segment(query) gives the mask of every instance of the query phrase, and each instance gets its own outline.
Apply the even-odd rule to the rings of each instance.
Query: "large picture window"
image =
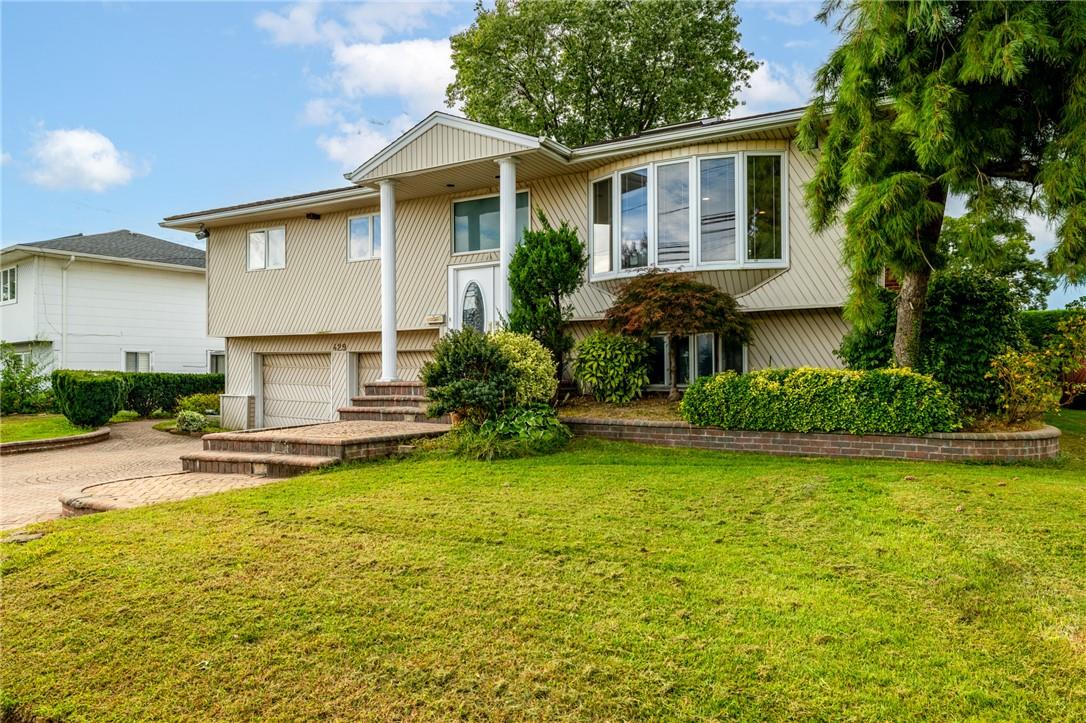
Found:
[[[266,229],[250,230],[248,236],[248,270],[280,269],[285,267],[285,227],[280,227]]]
[[[734,371],[738,373],[746,373],[744,347],[740,340],[726,338],[720,335],[709,333],[677,337],[674,341],[677,345],[677,384],[685,386],[695,379],[724,371]],[[671,340],[665,336],[649,338],[649,385],[660,387],[670,385],[669,351]]]
[[[457,201],[453,203],[453,219],[454,253],[470,253],[498,249],[500,244],[500,202],[498,196],[490,196],[482,198]],[[530,214],[528,192],[517,193],[516,202],[517,235],[519,239],[530,226]]]
[[[788,262],[788,244],[785,153],[761,151],[663,161],[643,167],[621,170],[592,182],[590,195],[592,276],[629,275],[652,264],[664,268],[713,269],[763,265],[779,268]]]

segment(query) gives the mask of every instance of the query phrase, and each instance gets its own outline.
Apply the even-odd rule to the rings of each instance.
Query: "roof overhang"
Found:
[[[255,221],[282,216],[291,212],[301,213],[339,210],[358,206],[370,201],[377,202],[380,193],[374,188],[355,186],[351,187],[249,203],[228,207],[166,217],[159,225],[166,228],[194,232],[199,231],[202,226],[221,225],[246,221]]]
[[[86,261],[156,269],[176,272],[205,274],[205,268],[186,265],[109,256],[79,252],[51,249],[17,244],[0,249],[0,263],[13,263],[30,257],[37,256],[65,259],[73,259]]]

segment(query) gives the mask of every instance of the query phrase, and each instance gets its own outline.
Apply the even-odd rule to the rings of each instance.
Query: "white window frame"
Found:
[[[10,279],[3,285],[5,294],[10,287],[11,282],[14,281],[15,285],[15,292],[9,294],[7,298],[0,297],[0,305],[4,305],[17,303],[18,299],[18,288],[19,284],[18,279],[18,265],[16,264],[0,269],[0,274],[7,275]],[[0,279],[1,284],[3,279]]]
[[[606,173],[589,177],[587,187],[589,242],[588,254],[592,257],[597,241],[592,220],[594,216],[593,184],[610,177],[612,181],[612,224],[610,241],[612,258],[612,271],[598,274],[589,263],[588,275],[590,282],[633,276],[647,268],[658,267],[658,240],[656,232],[657,195],[656,167],[684,162],[689,164],[691,199],[690,222],[690,261],[685,264],[676,264],[659,267],[668,270],[709,270],[776,269],[788,268],[790,263],[789,196],[789,175],[788,152],[784,150],[753,150],[711,154],[681,156],[614,169]],[[780,259],[753,260],[747,259],[747,225],[746,210],[747,182],[747,158],[757,156],[779,157],[781,164],[782,255]],[[702,263],[701,258],[701,202],[700,171],[701,161],[732,158],[735,164],[736,258],[731,261]],[[620,181],[622,173],[648,169],[649,191],[648,208],[649,266],[627,269],[621,269],[621,202]]]
[[[482,254],[497,254],[500,250],[500,240],[499,247],[491,249],[472,250],[457,252],[455,248],[455,205],[462,202],[492,198],[499,198],[499,194],[493,193],[485,193],[466,197],[458,197],[450,199],[449,211],[450,249],[451,256],[456,257],[472,256]],[[516,197],[523,193],[528,195],[528,226],[526,231],[531,231],[533,227],[533,219],[531,195],[531,189],[517,189]]]
[[[155,371],[154,352],[148,349],[123,349],[121,352],[121,370],[127,372],[127,354],[131,353],[136,354],[148,354],[148,372],[152,372]],[[138,357],[137,359],[137,372],[138,370]]]
[[[225,374],[226,364],[226,354],[225,350],[215,349],[208,349],[206,356],[206,367],[207,373],[216,373],[211,371],[211,360],[213,356],[220,355],[223,357],[223,371]]]
[[[273,225],[275,226],[260,227],[247,229],[245,236],[245,244],[246,266],[247,272],[281,270],[286,268],[287,258],[287,237],[285,225]],[[275,230],[282,230],[284,242],[283,255],[283,266],[268,266],[269,232]],[[250,234],[260,232],[265,233],[264,259],[264,265],[255,267],[251,265],[251,260],[249,249],[249,238]]]
[[[670,388],[671,381],[670,356],[670,334],[656,335],[664,340],[664,382],[659,384],[651,383],[646,387],[651,390],[664,390]],[[714,353],[712,374],[717,374],[724,370],[720,368],[723,360],[724,350],[724,336],[714,332]],[[696,339],[700,334],[693,334],[688,336],[689,358],[691,365],[696,365],[696,356],[697,352]],[[741,373],[745,374],[749,370],[747,353],[748,347],[747,342],[742,342],[742,369]],[[681,388],[689,387],[690,381],[677,385]]]
[[[380,239],[375,232],[376,225],[375,221],[381,217],[379,212],[359,214],[349,216],[347,220],[346,249],[348,263],[361,261],[380,260],[380,251],[375,252],[375,241],[379,243]],[[366,254],[361,256],[352,256],[351,237],[351,222],[363,218],[369,219],[368,228],[368,244]]]

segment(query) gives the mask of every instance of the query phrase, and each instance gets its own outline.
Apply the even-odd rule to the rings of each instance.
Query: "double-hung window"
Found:
[[[489,196],[481,198],[460,200],[453,203],[453,252],[458,254],[479,252],[498,249],[500,244],[500,201],[498,196]],[[527,191],[516,193],[516,209],[517,239],[521,238],[530,225],[529,195]]]
[[[353,261],[380,258],[381,240],[380,214],[371,214],[369,215],[355,216],[348,219],[348,261]]]
[[[0,270],[0,303],[9,303],[17,301],[17,265]]]
[[[125,372],[147,372],[151,371],[151,353],[146,351],[125,351]]]
[[[592,276],[627,275],[652,265],[664,268],[736,268],[763,264],[778,267],[787,261],[786,176],[783,152],[747,152],[657,162],[646,166],[620,170],[592,182],[590,192]]]
[[[281,269],[285,267],[285,227],[280,226],[271,228],[250,230],[248,234],[248,257],[247,266],[248,270]]]

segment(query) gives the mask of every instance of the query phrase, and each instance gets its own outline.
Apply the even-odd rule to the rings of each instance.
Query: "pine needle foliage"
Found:
[[[884,268],[889,268],[909,292],[900,295],[895,355],[910,360],[919,332],[928,275],[938,265],[937,244],[947,193],[964,195],[971,213],[992,217],[1028,211],[1044,214],[1055,226],[1058,243],[1047,258],[1050,268],[1072,282],[1086,281],[1086,3],[993,1],[977,3],[931,0],[884,2],[873,0],[828,0],[818,18],[837,29],[843,40],[816,74],[814,98],[799,127],[798,144],[804,149],[821,151],[816,173],[805,192],[814,225],[820,230],[842,220],[845,228],[844,257],[850,269],[852,293],[845,313],[861,327],[880,317],[877,291]],[[965,242],[983,243],[981,236]]]

